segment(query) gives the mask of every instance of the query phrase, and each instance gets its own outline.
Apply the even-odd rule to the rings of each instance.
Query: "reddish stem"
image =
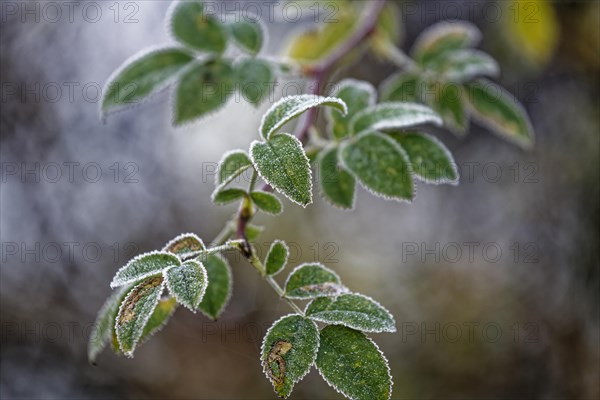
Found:
[[[320,95],[326,78],[341,59],[374,32],[380,14],[387,0],[371,0],[371,4],[367,14],[361,24],[341,45],[336,48],[322,61],[318,64],[310,68],[305,72],[313,78],[310,87],[309,94],[316,95]],[[315,122],[317,114],[317,108],[313,107],[306,112],[297,127],[295,134],[304,146],[308,140],[310,128]],[[245,242],[247,248],[250,252],[250,247],[245,233],[245,229],[250,219],[243,217],[241,208],[238,217],[237,237]],[[272,192],[273,188],[269,185],[265,183],[261,189],[263,191]]]

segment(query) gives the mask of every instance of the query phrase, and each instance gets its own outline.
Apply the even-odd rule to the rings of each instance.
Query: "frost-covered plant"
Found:
[[[240,203],[238,211],[208,247],[197,235],[188,232],[173,239],[160,250],[140,255],[118,270],[110,285],[115,290],[100,311],[89,343],[89,357],[92,362],[110,341],[115,352],[132,356],[135,349],[166,323],[179,304],[215,320],[225,309],[231,295],[232,273],[223,252],[239,251],[294,312],[277,320],[265,334],[259,357],[265,373],[278,395],[286,398],[314,364],[326,382],[350,399],[389,399],[393,382],[386,358],[367,333],[396,331],[394,317],[381,305],[370,297],[350,291],[335,272],[318,263],[301,264],[291,271],[282,287],[274,277],[285,269],[289,251],[284,241],[276,240],[261,261],[253,245],[262,228],[250,223],[257,211],[277,216],[284,207],[273,191],[304,207],[312,203],[312,169],[316,170],[320,194],[335,207],[353,209],[357,182],[375,195],[410,203],[415,197],[415,179],[428,183],[458,183],[458,171],[449,151],[437,138],[423,132],[423,124],[441,125],[459,134],[466,132],[469,115],[524,147],[532,143],[533,131],[524,110],[499,87],[478,77],[497,74],[498,66],[490,56],[472,48],[481,35],[474,26],[464,23],[441,23],[425,31],[414,46],[410,58],[396,47],[399,19],[396,8],[382,0],[372,0],[364,14],[353,2],[339,2],[339,22],[306,31],[295,38],[288,52],[301,72],[313,81],[309,94],[282,98],[269,108],[248,151],[238,150],[228,151],[219,162],[212,199],[215,204]],[[257,20],[222,20],[206,13],[201,2],[176,2],[169,17],[171,32],[180,45],[153,50],[128,62],[112,78],[101,108],[105,114],[146,97],[174,82],[174,124],[184,123],[219,109],[237,89],[255,106],[265,99],[265,89],[289,63],[259,57],[266,33]],[[378,90],[369,82],[346,79],[336,84],[332,93],[321,93],[331,73],[349,61],[355,61],[367,50],[402,66],[402,70],[388,78]],[[321,135],[317,129],[315,108],[325,107],[326,124]],[[294,135],[282,130],[287,123],[303,115]],[[246,188],[233,185],[243,173],[251,177]],[[233,59],[228,44],[232,41],[244,54]],[[303,311],[296,301],[309,301]]]

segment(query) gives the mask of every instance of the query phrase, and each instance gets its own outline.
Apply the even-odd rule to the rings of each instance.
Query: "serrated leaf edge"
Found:
[[[376,349],[383,359],[386,366],[387,373],[390,381],[389,391],[390,395],[387,399],[389,400],[391,397],[393,385],[393,378],[391,374],[391,370],[389,364],[389,362],[382,351],[376,343],[366,333],[358,331],[362,334],[373,344]],[[319,373],[325,382],[336,391],[351,400],[358,400],[355,398],[351,397],[326,378],[321,371],[321,370],[316,364],[316,359],[315,364],[316,369]]]
[[[439,126],[443,126],[443,121],[440,115],[430,107],[421,103],[409,102],[385,102],[364,109],[354,115],[351,119],[349,123],[351,135],[356,136],[366,132],[388,129],[405,129],[419,125],[430,123]],[[397,106],[413,109],[410,111],[430,112],[432,115],[425,120],[398,127],[399,126],[387,125],[380,122],[379,125],[375,122],[374,126],[368,127],[359,132],[354,132],[354,127],[357,121],[364,116],[378,111],[387,108]]]
[[[332,102],[341,105],[344,110],[343,115],[347,114],[348,110],[345,102],[338,98],[304,94],[302,95],[298,95],[286,96],[271,105],[271,106],[262,116],[259,128],[259,133],[262,138],[268,141],[277,132],[275,132],[292,119],[297,117],[309,109],[320,106],[326,103]],[[265,135],[264,128],[265,121],[267,116],[270,115],[273,110],[282,104],[290,100],[299,97],[313,98],[315,102],[307,104],[302,107],[288,119],[284,121],[278,121]]]
[[[176,301],[174,306],[165,319],[161,323],[160,325],[155,328],[152,332],[145,337],[140,339],[137,344],[136,348],[144,344],[153,336],[161,332],[163,328],[167,325],[170,319],[177,309],[179,305]],[[157,308],[161,301],[170,299],[168,296],[161,296],[158,301]]]
[[[115,328],[118,343],[120,349],[124,355],[130,358],[133,358],[133,354],[139,343],[141,336],[143,332],[143,327],[141,334],[140,332],[140,337],[136,338],[132,344],[132,349],[129,351],[123,351],[121,340],[118,329]],[[143,326],[144,328],[147,324],[159,301],[162,296],[163,291],[164,293],[165,284],[164,273],[163,275],[163,279],[160,285],[160,290],[158,291],[158,295],[155,300],[155,305],[153,309],[152,313],[147,314],[144,318]],[[119,317],[123,308],[125,301],[123,301],[119,307],[115,320],[115,327],[117,327],[118,323]],[[135,290],[140,283],[138,283],[131,288],[125,296],[125,300],[131,292],[131,291]]]
[[[295,380],[292,380],[292,384],[290,390],[292,391],[295,385],[303,379],[310,371],[315,364],[319,349],[320,345],[320,332],[316,323],[308,318],[305,317],[299,314],[287,314],[274,321],[265,334],[261,345],[259,362],[261,363],[261,367],[269,383],[273,386],[273,385],[266,369],[263,363],[263,355],[265,347],[265,341],[274,326],[278,323],[285,319],[290,317],[297,316],[306,320],[312,323],[316,329],[317,335],[317,344],[312,361],[304,373],[299,377]],[[279,393],[277,393],[273,387],[273,389],[279,397]]]
[[[299,265],[294,268],[289,274],[284,284],[284,292],[287,292],[287,286],[290,279],[297,271],[306,266],[313,265],[317,265],[319,266],[328,272],[334,275],[338,281],[337,284],[342,288],[348,290],[342,283],[340,276],[334,271],[330,269],[322,264],[318,262],[307,262]],[[284,293],[284,297],[289,299],[304,300],[308,299],[307,297],[291,296],[287,295],[287,293]]]
[[[252,199],[252,194],[255,193],[265,193],[270,195],[277,200],[281,208],[280,212],[277,213],[265,210],[257,206],[258,209],[262,212],[269,215],[273,215],[273,216],[281,214],[284,210],[284,206],[280,199],[276,196],[273,194],[259,190],[255,191],[253,191],[249,194]],[[311,189],[312,191],[312,186]]]
[[[206,249],[206,247],[202,239],[196,234],[191,232],[186,232],[188,233],[182,233],[178,235],[177,236],[166,243],[161,250],[161,252],[166,252],[170,254],[175,255],[177,258],[177,254],[169,252],[167,249],[177,242],[186,237],[192,237],[200,242],[203,248]],[[183,256],[186,253],[182,253]]]
[[[309,167],[309,195],[310,199],[308,203],[303,204],[291,198],[282,192],[265,177],[262,174],[259,170],[253,154],[255,146],[262,144],[266,144],[269,142],[254,140],[250,145],[250,150],[249,152],[252,163],[255,170],[261,178],[265,182],[275,189],[285,197],[292,202],[301,206],[305,208],[313,202],[313,187],[312,168],[310,168],[310,161],[307,156],[302,144],[295,136],[288,133],[278,133],[278,135],[286,135],[294,139],[296,143],[300,148],[304,158]]]
[[[262,41],[260,49],[256,52],[253,52],[243,47],[236,39],[233,35],[230,36],[236,47],[245,53],[250,55],[253,57],[257,57],[263,53],[265,48],[267,48],[270,39],[266,25],[262,20],[257,14],[252,12],[245,11],[242,13],[235,13],[236,17],[242,18],[245,22],[256,23],[259,27],[262,32]],[[222,25],[228,25],[235,22],[224,21]]]
[[[198,310],[204,315],[211,320],[216,321],[222,314],[225,310],[232,296],[233,288],[233,276],[231,267],[228,261],[225,257],[223,257],[218,253],[212,254],[222,260],[226,267],[226,270],[229,278],[228,281],[228,290],[227,295],[224,301],[222,307],[218,311],[214,317],[210,315],[203,310],[198,306]],[[208,284],[205,286],[208,287]]]
[[[475,25],[467,21],[460,20],[458,21],[444,21],[433,24],[421,32],[415,41],[409,53],[410,57],[414,59],[417,51],[424,44],[434,36],[440,37],[446,35],[439,35],[445,32],[449,32],[457,28],[466,31],[469,38],[469,41],[466,47],[476,47],[482,38],[482,33]]]
[[[428,184],[436,185],[447,184],[454,186],[458,186],[460,179],[460,173],[457,167],[457,165],[452,154],[442,141],[436,137],[430,134],[422,132],[418,132],[418,134],[426,137],[436,144],[443,152],[447,156],[452,167],[456,175],[456,179],[452,180],[447,178],[437,179],[429,179],[422,176],[413,170],[413,174],[418,180]],[[406,155],[409,159],[409,163],[412,164],[409,158],[407,152],[403,149]],[[402,147],[400,143],[397,144]]]
[[[346,78],[336,84],[334,91],[330,95],[331,97],[335,97],[344,89],[348,87],[356,88],[360,90],[363,90],[369,93],[368,107],[372,106],[376,104],[377,96],[377,89],[369,82],[352,78]],[[332,115],[333,109],[328,107],[325,111],[326,123],[326,130],[329,134],[333,134],[333,125],[334,123]]]
[[[402,155],[406,163],[408,172],[413,181],[413,195],[411,199],[408,199],[386,195],[375,191],[363,184],[361,180],[356,175],[348,166],[344,161],[341,155],[343,148],[347,146],[350,143],[347,141],[342,143],[338,149],[338,158],[343,167],[350,173],[352,174],[363,189],[375,196],[387,200],[391,200],[403,203],[413,204],[417,196],[417,186],[415,183],[415,174],[407,154],[403,148],[394,140],[386,135],[376,131],[367,131],[355,137],[357,139],[364,135],[375,134],[383,137],[388,140],[391,146],[396,148]]]
[[[167,269],[163,271],[163,275],[165,283],[167,288],[171,294],[175,298],[177,302],[194,313],[197,311],[198,307],[202,300],[205,294],[208,283],[208,279],[207,272],[204,266],[201,262],[194,260],[189,260],[179,266],[174,266]],[[198,304],[197,305],[191,304],[187,304],[187,301],[180,299],[174,290],[172,290],[171,283],[169,278],[168,271],[174,268],[183,266],[186,264],[196,264],[200,267],[201,273],[204,279],[204,285],[201,287],[199,299],[197,300]]]
[[[308,309],[311,304],[315,299],[314,299],[306,305],[304,312],[307,318],[313,319],[313,320],[333,325],[340,325],[348,327],[362,332],[377,333],[387,332],[392,333],[396,332],[397,330],[395,326],[396,322],[395,319],[389,310],[383,306],[377,301],[370,297],[363,294],[351,292],[342,295],[351,295],[361,297],[366,299],[370,301],[386,312],[392,321],[393,323],[393,329],[368,329],[360,328],[356,326],[351,326],[347,324],[338,322],[337,323],[333,323],[324,319],[307,314]],[[336,296],[331,298],[336,301],[339,296]]]
[[[101,316],[107,313],[107,312],[115,303],[119,305],[117,308],[117,315],[120,307],[119,302],[123,299],[126,294],[132,288],[128,287],[119,287],[116,292],[112,292],[108,298],[104,302],[101,308],[97,313],[96,318],[88,340],[87,356],[90,363],[94,363],[97,358],[102,352],[105,349],[111,338],[114,327],[114,320],[112,326],[110,326],[107,332],[100,332],[96,329]],[[94,351],[91,350],[92,336],[94,334],[102,334],[101,345]],[[114,302],[109,302],[114,295],[116,297]]]
[[[528,150],[532,148],[535,142],[535,132],[530,118],[524,106],[516,99],[514,95],[500,85],[486,79],[480,78],[476,80],[480,82],[484,85],[493,86],[501,92],[501,96],[512,104],[521,114],[525,121],[528,130],[531,136],[527,139],[507,134],[499,127],[488,119],[484,117],[476,110],[467,96],[466,106],[474,120],[479,124],[498,136],[511,142],[519,146],[524,149]],[[468,87],[463,89],[468,91]]]
[[[228,151],[224,153],[220,159],[217,164],[217,169],[214,180],[215,190],[219,189],[230,183],[248,168],[252,167],[252,162],[249,155],[245,150],[241,149],[234,149]],[[243,154],[248,159],[249,163],[247,166],[241,167],[236,170],[227,178],[223,182],[219,182],[221,167],[224,163],[226,159],[235,154]]]
[[[344,211],[353,211],[356,206],[356,196],[357,198],[356,182],[357,180],[355,176],[345,168],[342,169],[352,175],[355,180],[355,186],[352,197],[352,202],[351,207],[347,208],[335,203],[329,199],[324,190],[321,179],[317,179],[320,197],[328,204],[332,206],[337,209]],[[329,145],[320,151],[317,157],[317,163],[322,162],[322,158],[324,158],[324,154],[329,151],[336,148],[338,146],[334,144],[335,145]],[[339,162],[339,157],[337,154],[336,157]]]
[[[162,269],[158,271],[150,272],[146,273],[135,279],[123,280],[117,280],[116,278],[118,274],[126,268],[132,263],[144,257],[151,255],[166,255],[177,258],[179,261],[179,265],[181,265],[181,261],[176,254],[164,251],[156,251],[156,250],[137,255],[137,256],[130,260],[122,267],[116,272],[114,277],[110,285],[111,288],[114,288],[126,285],[131,283],[138,282],[149,277],[161,274],[165,269],[172,265],[169,265]]]
[[[107,117],[138,106],[148,101],[153,97],[171,86],[196,60],[193,53],[184,47],[175,45],[159,45],[146,48],[129,57],[116,69],[112,72],[106,80],[102,88],[102,96],[99,102],[99,116],[102,120]],[[187,65],[183,66],[179,71],[175,73],[143,98],[131,103],[115,106],[110,110],[103,110],[103,105],[105,97],[109,91],[111,84],[113,84],[117,76],[123,72],[133,63],[144,57],[148,56],[154,53],[158,53],[167,50],[179,50],[190,55],[191,59]]]
[[[275,276],[285,269],[286,266],[289,258],[289,246],[282,240],[278,239],[274,240],[270,247],[264,260],[265,265],[265,269],[266,269],[268,257],[276,244],[282,244],[286,251],[286,254],[284,262],[282,267],[276,272],[272,274],[266,274],[269,276]]]

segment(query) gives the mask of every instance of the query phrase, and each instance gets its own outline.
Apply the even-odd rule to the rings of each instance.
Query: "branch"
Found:
[[[374,32],[380,14],[387,0],[372,0],[360,24],[354,32],[322,61],[314,66],[307,68],[306,73],[312,77],[309,94],[320,96],[327,77],[343,57],[358,46]],[[240,250],[245,257],[261,274],[277,293],[281,297],[285,299],[295,312],[302,314],[302,310],[290,300],[283,297],[284,292],[273,278],[265,275],[264,267],[260,261],[255,255],[246,235],[246,227],[253,217],[254,213],[253,207],[249,199],[245,198],[240,205],[238,212],[228,224],[229,228],[221,232],[215,242],[225,241],[234,233],[241,242]],[[305,145],[309,137],[310,127],[314,124],[317,113],[317,108],[310,108],[296,128],[295,136]],[[272,192],[273,188],[266,183],[262,186],[261,191]],[[255,173],[250,185],[252,191],[256,178]],[[231,228],[231,223],[236,223],[236,229]]]

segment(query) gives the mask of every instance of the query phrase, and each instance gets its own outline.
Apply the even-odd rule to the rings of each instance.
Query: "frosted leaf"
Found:
[[[215,176],[215,187],[223,187],[231,182],[245,171],[252,166],[251,160],[245,151],[241,150],[235,150],[225,153],[219,163],[217,174]]]
[[[321,151],[318,158],[318,164],[319,172],[318,176],[320,191],[326,200],[333,205],[345,209],[352,209],[354,205],[356,186],[356,180],[350,173],[339,166],[338,157],[338,148],[332,146]]]
[[[514,97],[504,89],[488,80],[480,79],[475,82],[465,84],[469,108],[474,119],[494,132],[514,142],[524,148],[528,148],[532,147],[534,139],[534,131],[530,120],[522,105],[514,99]]]
[[[212,193],[211,199],[215,205],[223,205],[228,204],[242,198],[247,195],[245,190],[234,188],[221,190],[218,188]]]
[[[354,175],[363,186],[374,194],[389,199],[411,202],[414,196],[414,185],[412,171],[407,157],[403,150],[394,140],[387,136],[376,132],[371,132],[359,136],[343,144],[340,149],[340,158],[344,167]]]
[[[256,170],[262,179],[293,202],[305,206],[312,202],[312,185],[310,164],[302,145],[298,139],[288,133],[280,133],[272,136],[268,142],[253,141],[250,150],[250,155]]]
[[[161,330],[162,328],[168,321],[177,308],[177,303],[175,298],[169,297],[160,300],[157,306],[148,321],[143,331],[138,345],[146,341],[153,335]]]
[[[397,141],[407,154],[413,170],[416,176],[424,182],[438,184],[445,183],[456,184],[458,181],[458,172],[456,164],[449,150],[437,139],[430,135],[413,132],[399,132],[388,135]]]
[[[269,250],[265,259],[265,266],[267,275],[272,276],[278,274],[282,270],[283,270],[287,262],[289,252],[288,248],[284,241],[279,240],[275,240],[272,244]]]
[[[261,49],[263,45],[265,33],[262,26],[258,20],[253,20],[249,18],[245,18],[238,21],[228,23],[226,26],[235,42],[241,49],[255,56]]]
[[[294,385],[306,375],[315,361],[319,345],[319,332],[315,323],[299,315],[292,314],[281,318],[273,324],[266,334],[261,347],[261,361],[265,374],[272,384],[276,393],[286,399],[290,394]]]
[[[375,343],[362,332],[346,327],[338,325],[330,325],[320,331],[320,344],[316,362],[317,369],[327,383],[349,399],[358,400],[384,400],[391,398],[392,386],[392,380],[388,363],[382,352],[378,348]]]
[[[106,113],[141,101],[147,97],[163,88],[174,78],[194,59],[189,51],[179,48],[162,48],[149,51],[145,51],[130,58],[116,71],[111,75],[106,86],[102,100],[102,112]]]
[[[241,62],[235,66],[239,89],[242,94],[244,99],[257,107],[262,101],[268,97],[270,89],[275,84],[275,76],[271,63],[264,60],[253,58],[249,58]]]
[[[283,206],[280,200],[274,195],[270,193],[257,191],[250,193],[250,196],[255,205],[262,211],[269,214],[274,215],[280,214],[283,210]]]
[[[148,278],[131,289],[121,304],[116,318],[115,327],[116,334],[120,350],[126,355],[132,357],[135,349],[151,316],[156,308],[165,285],[163,276],[160,275]]]
[[[211,319],[216,320],[224,310],[231,296],[232,288],[232,275],[230,266],[225,259],[216,255],[209,255],[203,259],[203,264],[207,272],[208,284],[203,298],[199,306],[200,310]]]
[[[295,268],[289,275],[285,284],[285,297],[292,299],[307,299],[325,296],[336,296],[348,291],[341,283],[339,276],[333,271],[318,263],[306,263]]]
[[[342,325],[365,332],[396,332],[394,319],[388,310],[372,299],[366,296],[358,294],[343,294],[335,298],[329,297],[323,297],[313,300],[307,307],[305,312],[306,316],[312,319],[329,324]]]
[[[115,319],[119,310],[119,306],[128,292],[131,288],[131,286],[125,286],[115,290],[105,302],[99,311],[97,317],[90,334],[88,345],[88,361],[93,364],[98,356],[105,347],[107,343],[111,341],[115,326]]]
[[[415,42],[411,50],[411,57],[417,62],[426,65],[433,61],[440,56],[447,52],[477,45],[481,38],[481,33],[477,27],[470,23],[463,21],[455,22],[441,22],[431,26],[422,32]]]
[[[346,103],[347,107],[346,115],[339,110],[334,108],[329,108],[325,111],[328,123],[328,130],[336,139],[340,139],[350,134],[349,122],[351,117],[356,113],[365,108],[374,105],[376,100],[377,94],[375,89],[371,83],[365,81],[361,81],[353,79],[345,79],[336,84],[336,89],[331,95],[340,99]]]
[[[219,20],[209,13],[204,13],[204,5],[198,1],[183,1],[175,3],[170,12],[170,23],[171,31],[175,39],[188,46],[197,50],[218,53],[225,51],[227,38],[225,29],[219,21]]]
[[[235,72],[230,62],[220,58],[210,58],[203,61],[195,61],[181,76],[174,92],[174,125],[180,125],[190,122],[222,108],[232,94],[235,84]]]
[[[182,254],[200,251],[205,250],[205,246],[202,240],[196,234],[192,233],[185,233],[176,237],[170,241],[163,247],[162,251],[181,255]]]
[[[481,51],[472,49],[464,49],[448,53],[441,57],[432,68],[438,73],[442,75],[445,80],[456,82],[463,82],[471,80],[476,77],[481,76],[487,76],[494,77],[499,74],[499,67],[496,61],[489,55]]]
[[[432,82],[427,85],[425,90],[427,94],[423,96],[426,103],[436,112],[442,117],[445,127],[458,136],[465,136],[469,122],[465,104],[467,100],[465,91],[462,85],[455,83],[444,83]]]
[[[252,224],[248,224],[246,227],[245,231],[246,237],[250,242],[257,240],[264,230],[264,226],[260,226]]]
[[[382,82],[380,86],[380,100],[384,102],[420,102],[423,97],[421,93],[423,86],[419,73],[411,71],[403,71],[391,75]]]
[[[343,101],[334,97],[326,97],[311,95],[299,95],[284,97],[270,107],[263,117],[259,130],[260,134],[265,140],[269,140],[274,133],[292,119],[300,115],[308,109],[322,105],[334,107],[340,110],[343,114],[347,114],[347,107]]]
[[[180,259],[171,253],[154,251],[142,254],[129,261],[125,266],[118,270],[110,285],[112,288],[121,286],[136,282],[151,276],[159,274],[164,270],[172,266],[182,265]]]
[[[178,303],[182,304],[193,312],[197,309],[205,293],[208,282],[207,273],[202,263],[195,261],[187,261],[181,265],[170,268],[165,272],[166,285],[171,294],[176,298]]]
[[[352,131],[356,135],[369,130],[402,129],[420,124],[431,123],[437,125],[442,125],[443,121],[432,109],[422,104],[412,103],[391,102],[389,103],[382,103],[362,110],[353,117],[350,123]]]

